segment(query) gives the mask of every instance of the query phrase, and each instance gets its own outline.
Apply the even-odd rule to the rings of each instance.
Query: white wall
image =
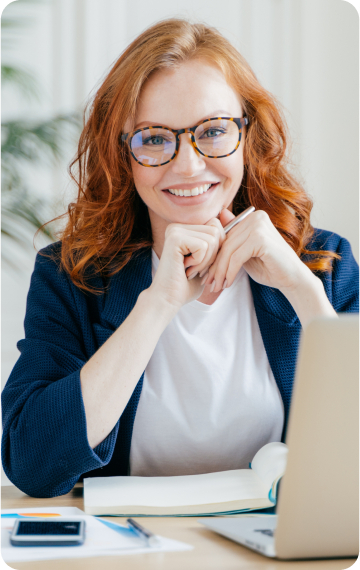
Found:
[[[170,16],[188,17],[215,26],[244,54],[264,86],[275,94],[285,108],[293,140],[293,156],[297,169],[314,201],[312,224],[338,233],[350,240],[356,259],[359,259],[358,228],[358,83],[358,16],[353,6],[344,0],[224,0],[179,0],[172,2],[160,0],[53,0],[27,6],[15,1],[6,8],[6,13],[21,16],[32,14],[33,26],[19,37],[13,60],[33,70],[41,80],[44,97],[42,105],[25,105],[13,94],[4,94],[2,108],[3,118],[22,116],[48,116],[53,113],[70,111],[83,105],[89,94],[129,42],[150,24]],[[16,342],[23,337],[23,323],[26,299],[35,253],[22,252],[18,258],[23,270],[22,276],[13,275],[4,267],[2,274],[2,386],[4,385],[18,356]],[[38,194],[52,196],[57,205],[58,213],[62,212],[72,193],[66,173],[66,167],[76,149],[69,144],[69,154],[63,164],[49,172],[34,170],[28,174]]]

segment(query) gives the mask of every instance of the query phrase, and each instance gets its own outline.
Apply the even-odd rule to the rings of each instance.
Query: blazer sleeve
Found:
[[[334,260],[333,271],[329,277],[328,282],[325,286],[329,298],[336,312],[355,313],[359,313],[359,267],[353,255],[350,243],[344,238],[340,238],[335,252],[341,255],[341,260]]]
[[[79,309],[80,304],[70,280],[66,273],[58,271],[56,263],[37,254],[27,299],[26,314],[24,323],[25,337],[17,343],[20,354],[2,393],[2,413],[3,431],[1,447],[3,467],[8,478],[23,492],[34,497],[52,497],[68,493],[82,474],[105,465],[110,461],[114,448],[119,427],[119,421],[108,435],[94,450],[90,447],[87,437],[86,418],[80,383],[80,370],[88,359],[85,355],[84,340],[82,330],[84,318]]]

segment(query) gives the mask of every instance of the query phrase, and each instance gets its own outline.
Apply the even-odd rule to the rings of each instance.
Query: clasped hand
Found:
[[[300,284],[304,281],[315,277],[309,269],[299,258],[295,252],[276,229],[265,211],[257,210],[249,215],[225,234],[222,228],[235,217],[229,210],[223,209],[220,215],[220,221],[216,218],[211,219],[206,224],[218,229],[219,248],[215,260],[207,267],[202,263],[194,264],[192,257],[185,257],[184,262],[187,277],[192,275],[198,279],[202,277],[201,285],[212,285],[211,290],[216,293],[223,288],[231,286],[242,266],[253,280],[263,285],[276,288],[285,294],[290,293]]]

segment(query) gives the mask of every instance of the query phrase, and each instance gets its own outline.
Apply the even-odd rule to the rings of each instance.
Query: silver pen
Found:
[[[255,210],[255,207],[251,206],[237,216],[230,222],[225,226],[224,227],[225,234],[226,234],[237,224],[244,219]]]
[[[129,527],[136,532],[136,533],[148,546],[152,547],[159,546],[160,542],[159,538],[150,531],[146,529],[141,525],[131,518],[128,518],[127,521]]]

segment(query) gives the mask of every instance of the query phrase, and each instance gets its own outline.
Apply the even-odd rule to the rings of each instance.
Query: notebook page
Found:
[[[272,442],[262,447],[256,454],[251,464],[252,469],[259,477],[264,484],[268,493],[271,488],[274,481],[284,474],[286,467],[288,451],[286,444],[279,442]]]
[[[167,477],[124,477],[120,476],[99,478],[84,478],[84,500],[87,507],[99,507],[103,508],[117,506],[138,506],[161,507],[184,506],[231,502],[237,500],[267,498],[268,490],[256,474],[250,470],[235,470],[210,474]]]

